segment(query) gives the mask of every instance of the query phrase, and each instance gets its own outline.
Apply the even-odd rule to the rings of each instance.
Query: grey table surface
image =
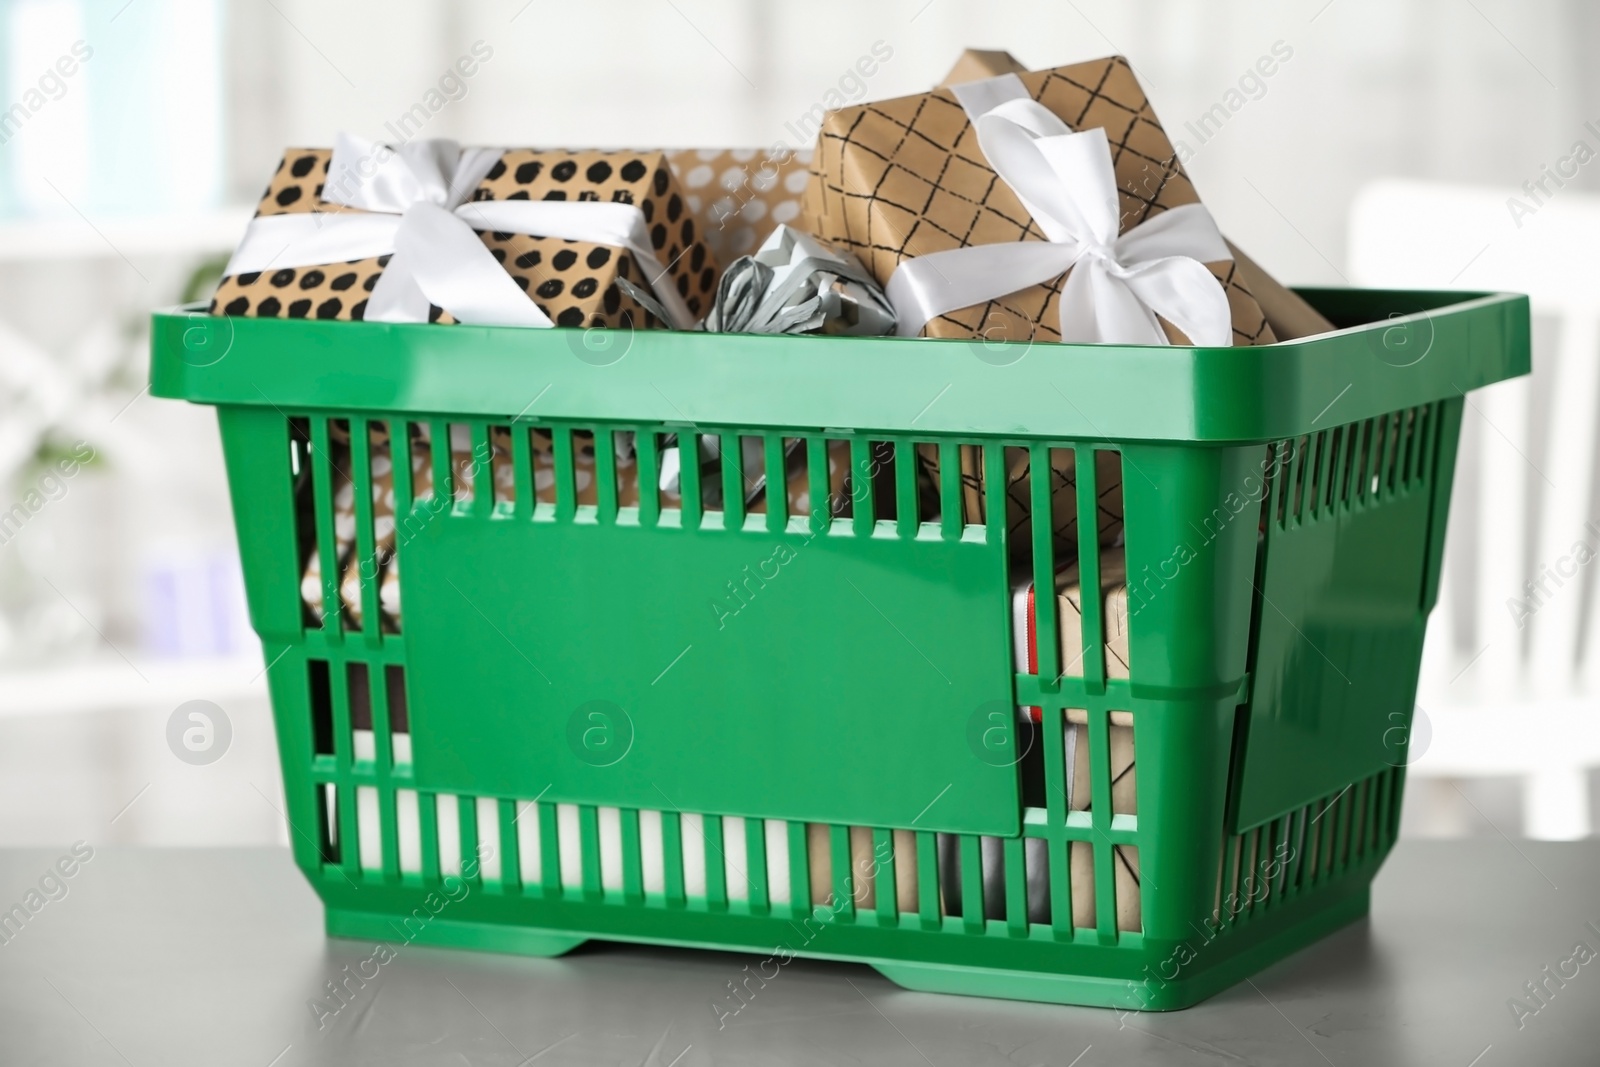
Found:
[[[957,1065],[1256,1064],[1412,1065],[1600,1064],[1600,847],[1600,843],[1405,842],[1397,848],[1376,882],[1371,916],[1196,1008],[1172,1014],[1137,1014],[915,993],[900,990],[864,966],[797,960],[720,1030],[711,1006],[753,956],[592,943],[561,959],[541,960],[408,946],[342,1011],[320,1028],[309,1003],[342,968],[371,956],[372,944],[324,939],[320,905],[283,850],[98,849],[27,923],[0,946],[0,1060],[2,1064],[285,1067],[315,1064],[622,1064],[637,1067],[791,1064]],[[0,850],[0,910],[22,902],[65,850]],[[1526,984],[1544,981],[1545,1000],[1532,1000]]]

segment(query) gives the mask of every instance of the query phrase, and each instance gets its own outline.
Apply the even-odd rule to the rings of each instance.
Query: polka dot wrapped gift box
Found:
[[[460,168],[440,167],[447,186],[465,176],[475,180],[469,195],[464,188],[442,190],[464,202],[454,213],[474,232],[504,272],[551,323],[564,326],[667,327],[628,294],[629,283],[644,291],[670,289],[695,321],[706,313],[720,273],[700,220],[691,212],[665,153],[509,149],[474,172],[465,151]],[[229,269],[210,306],[215,315],[360,320],[377,317],[368,311],[394,253],[306,263],[306,252],[279,256],[265,230],[249,270]],[[252,228],[281,216],[308,216],[355,231],[370,220],[359,195],[337,195],[340,149],[288,149],[260,202]],[[642,246],[553,236],[561,226],[540,233],[499,229],[515,201],[565,202],[560,210],[581,205],[631,205],[642,218]],[[348,171],[359,179],[395,180],[368,160],[388,158],[399,172],[414,165],[405,147],[397,154],[374,148],[352,159]],[[424,283],[426,319],[433,322],[475,321],[442,305]],[[563,218],[578,220],[578,230],[595,228],[585,216],[569,210]],[[253,236],[249,234],[232,266],[239,264]],[[317,233],[301,245],[315,249]]]

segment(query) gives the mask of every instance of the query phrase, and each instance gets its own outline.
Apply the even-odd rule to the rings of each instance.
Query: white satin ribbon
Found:
[[[1012,74],[954,87],[971,120],[990,168],[1013,190],[1046,237],[1045,241],[1000,242],[935,252],[903,261],[891,276],[885,291],[896,310],[899,336],[917,336],[927,322],[943,314],[999,298],[1070,272],[1059,297],[1060,329],[1064,343],[1170,344],[1156,316],[1168,320],[1196,345],[1222,347],[1232,344],[1231,314],[1224,289],[1204,264],[1232,257],[1207,209],[1197,203],[1170,209],[1119,235],[1118,190],[1109,144],[1101,127],[1074,133],[1060,118],[1030,98],[1019,78]]]
[[[527,234],[626,248],[677,329],[691,329],[696,321],[655,253],[642,212],[635,205],[587,201],[467,200],[504,151],[490,148],[462,148],[450,140],[415,141],[393,149],[341,133],[337,138],[323,192],[324,200],[361,210],[359,214],[312,212],[254,218],[224,272],[229,275],[280,268],[323,265],[392,254],[367,303],[366,321],[425,322],[432,303],[465,324],[534,327],[554,325],[493,256],[474,230]]]

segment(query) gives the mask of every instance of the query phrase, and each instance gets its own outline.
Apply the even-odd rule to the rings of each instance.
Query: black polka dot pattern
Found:
[[[692,207],[674,181],[661,153],[539,151],[508,150],[471,194],[473,200],[511,199],[634,204],[645,215],[651,247],[694,315],[708,305],[717,277],[716,261],[700,238]],[[516,284],[561,325],[662,325],[615,285],[616,278],[641,279],[629,253],[606,245],[500,232],[479,235]],[[349,321],[364,319],[368,301],[353,299],[374,292],[390,257],[385,256],[340,264],[287,266],[225,278],[210,307],[214,314]],[[291,149],[282,157],[257,210],[260,216],[332,210],[323,199],[322,181],[332,156],[328,149]],[[429,322],[454,323],[449,313],[434,307]]]

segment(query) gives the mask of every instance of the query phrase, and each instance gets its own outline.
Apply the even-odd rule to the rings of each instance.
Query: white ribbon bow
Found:
[[[977,131],[979,145],[992,169],[1014,191],[1047,239],[986,244],[930,253],[901,262],[885,289],[896,310],[899,336],[916,336],[927,322],[943,314],[999,298],[1070,272],[1059,297],[1060,331],[1063,342],[1169,345],[1157,315],[1172,323],[1195,345],[1225,347],[1232,343],[1231,313],[1225,291],[1204,263],[1232,257],[1210,214],[1198,203],[1168,210],[1119,235],[1118,190],[1106,132],[1098,127],[1074,134],[1061,119],[1031,98],[1015,74],[953,87]]]
[[[696,322],[655,254],[642,212],[635,205],[589,201],[467,200],[504,152],[493,148],[461,148],[451,140],[415,141],[393,149],[340,133],[324,184],[323,200],[359,209],[361,213],[297,213],[253,218],[225,271],[226,275],[336,263],[393,254],[367,301],[366,321],[427,322],[430,304],[442,307],[463,324],[551,328],[552,321],[515,282],[474,231],[506,232],[603,244],[628,250],[676,329],[691,329]]]

